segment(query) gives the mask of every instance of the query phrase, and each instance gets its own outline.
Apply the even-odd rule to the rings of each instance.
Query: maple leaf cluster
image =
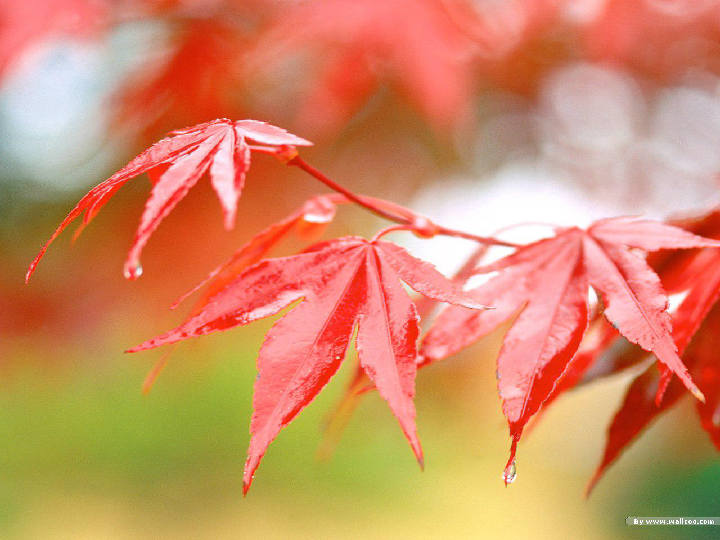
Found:
[[[443,310],[424,340],[422,353],[430,361],[441,360],[488,334],[515,314],[515,320],[505,337],[498,359],[498,389],[503,402],[503,411],[509,423],[512,445],[508,467],[513,466],[517,443],[526,424],[552,394],[559,380],[576,354],[588,324],[588,288],[590,284],[601,297],[604,305],[603,314],[626,339],[650,352],[700,400],[705,400],[682,362],[673,339],[667,297],[657,276],[644,260],[626,248],[636,248],[648,252],[660,250],[720,246],[720,244],[674,227],[656,222],[619,218],[596,222],[585,231],[575,228],[559,230],[555,236],[518,249],[515,253],[478,271],[499,273],[469,294],[473,297],[497,308],[489,313],[469,314],[450,309]]]
[[[706,431],[715,447],[720,451],[720,368],[716,356],[720,333],[720,306],[716,304],[720,296],[720,253],[713,249],[661,254],[651,259],[650,263],[661,277],[668,293],[682,295],[682,300],[672,314],[673,336],[684,363],[705,399],[697,401],[696,406],[702,428]],[[606,470],[649,424],[678,402],[686,394],[677,380],[671,378],[662,366],[650,365],[633,380],[608,430],[606,446],[600,463],[588,487],[590,491],[600,479]],[[639,364],[645,359],[644,351],[626,346],[621,351],[604,359],[606,365],[585,380],[590,381],[606,375],[617,373]],[[677,223],[689,231],[711,238],[720,238],[720,213],[716,210],[697,219]],[[618,339],[610,329],[604,328],[606,346],[615,349]],[[600,350],[589,353],[590,360],[597,360]]]
[[[524,245],[449,229],[394,203],[353,193],[301,159],[298,148],[312,143],[275,126],[260,121],[220,119],[172,132],[80,199],[27,270],[28,280],[51,242],[75,219],[84,213],[79,232],[126,182],[146,172],[153,185],[125,264],[125,276],[133,280],[141,274],[140,255],[152,232],[206,172],[219,198],[226,228],[232,228],[252,152],[270,155],[287,165],[298,167],[338,193],[311,198],[300,209],[257,234],[172,307],[203,286],[207,289],[181,325],[128,351],[137,352],[240,326],[289,310],[268,332],[259,353],[244,488],[246,493],[268,445],[327,384],[344,360],[354,334],[358,356],[356,374],[341,405],[374,388],[388,403],[421,466],[424,460],[415,422],[415,378],[417,370],[457,353],[512,319],[497,360],[498,388],[511,437],[510,455],[504,473],[506,483],[514,481],[517,446],[527,422],[563,392],[586,380],[627,368],[652,354],[658,362],[635,380],[609,431],[608,446],[595,480],[644,426],[688,392],[696,397],[702,422],[717,445],[720,440],[720,373],[714,356],[720,288],[720,219],[718,211],[693,222],[667,223],[624,217],[598,220],[586,229],[555,227],[552,236]],[[353,236],[318,242],[295,255],[269,258],[270,251],[293,231],[306,240],[315,240],[335,217],[338,206],[352,202],[394,223],[368,240]],[[480,248],[452,280],[401,247],[380,239],[387,233],[405,230],[421,238],[448,236],[479,242]],[[445,304],[422,338],[420,321],[438,302]],[[490,245],[513,251],[494,262],[484,263]],[[670,312],[667,293],[686,295],[678,308]],[[604,355],[618,339],[626,344],[622,354]],[[469,278],[486,276],[484,284],[468,289]],[[163,359],[146,380],[147,389],[163,367]],[[402,282],[426,298],[414,302]]]
[[[720,327],[720,211],[693,220],[667,223],[627,218],[601,219],[585,229],[557,227],[550,236],[524,246],[447,228],[404,207],[350,191],[302,159],[298,149],[312,143],[274,125],[254,120],[231,121],[261,103],[277,113],[280,101],[300,104],[285,116],[315,139],[338,132],[385,87],[406,101],[437,132],[446,136],[473,116],[473,96],[486,83],[521,94],[534,94],[536,83],[560,61],[573,57],[565,42],[579,41],[587,58],[620,67],[655,83],[676,79],[694,68],[718,74],[717,43],[720,38],[720,2],[609,0],[599,3],[595,18],[568,33],[566,13],[574,4],[565,0],[512,0],[500,2],[465,0],[315,0],[292,2],[253,0],[0,0],[0,81],[16,68],[26,51],[44,40],[65,37],[101,39],[126,22],[159,20],[167,32],[166,54],[151,55],[115,94],[113,125],[149,141],[177,126],[188,125],[147,148],[123,168],[88,192],[67,215],[31,264],[25,280],[33,274],[51,242],[77,218],[83,218],[76,237],[125,183],[145,174],[153,184],[123,268],[127,279],[141,276],[140,257],[156,228],[206,174],[219,200],[224,227],[232,230],[253,153],[269,155],[310,175],[336,193],[315,196],[290,215],[257,234],[174,305],[204,288],[183,324],[130,350],[136,352],[247,324],[289,309],[267,334],[259,354],[244,486],[246,492],[270,443],[328,383],[345,358],[354,335],[358,358],[354,377],[334,413],[335,426],[342,425],[360,396],[377,389],[396,417],[418,461],[423,464],[414,400],[416,370],[453,356],[505,323],[510,323],[497,360],[498,388],[512,443],[503,478],[514,481],[517,448],[526,426],[567,390],[654,359],[633,382],[608,432],[607,446],[590,488],[648,424],[688,394],[695,397],[702,425],[720,450],[720,366],[713,356]],[[446,235],[478,243],[480,247],[452,280],[383,237],[393,231],[408,231],[423,239]],[[353,236],[319,242],[292,256],[271,257],[273,251],[292,233],[308,244],[319,240],[341,205],[355,204],[393,223],[368,240]],[[490,245],[512,251],[494,262],[487,259]],[[144,382],[147,391],[167,360],[164,356]],[[280,84],[262,85],[288,66]],[[669,308],[669,294],[681,299],[677,307]],[[423,296],[411,298],[402,283]],[[467,285],[476,278],[486,279],[476,288]]]

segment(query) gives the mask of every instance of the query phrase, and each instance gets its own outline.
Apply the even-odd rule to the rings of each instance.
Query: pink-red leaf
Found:
[[[641,220],[628,217],[601,220],[596,222],[588,229],[592,236],[605,243],[638,248],[648,252],[666,249],[685,249],[703,247],[720,247],[720,242],[701,237],[675,226],[651,220]]]
[[[696,383],[706,398],[705,402],[696,402],[703,428],[707,431],[715,445],[720,449],[720,373],[717,360],[718,336],[720,332],[720,320],[717,309],[712,310],[720,296],[720,265],[718,261],[718,253],[714,251],[700,251],[689,262],[679,261],[685,271],[690,272],[695,278],[685,297],[672,316],[675,342]],[[588,487],[589,494],[607,469],[652,421],[676,403],[684,394],[682,386],[678,380],[672,380],[667,376],[673,372],[667,370],[659,371],[653,365],[633,382],[609,429],[603,457]],[[664,270],[674,275],[675,271],[672,265],[664,264]]]
[[[628,340],[655,354],[660,361],[678,375],[688,389],[699,399],[703,399],[702,394],[692,380],[677,351],[672,335],[670,316],[667,312],[668,300],[658,277],[644,260],[625,250],[610,244],[601,244],[589,236],[584,240],[584,251],[589,280],[593,287],[601,293],[605,301],[605,315]]]
[[[273,314],[301,298],[303,302],[279,321],[267,335],[258,361],[259,375],[255,388],[254,413],[251,428],[252,437],[244,477],[244,491],[248,490],[261,459],[271,441],[317,394],[336,371],[344,355],[354,328],[358,327],[357,347],[361,366],[367,376],[375,385],[397,418],[418,460],[422,465],[422,453],[415,424],[414,385],[417,361],[416,343],[419,331],[417,311],[399,280],[406,280],[419,290],[433,298],[466,306],[481,307],[449,283],[442,283],[441,275],[431,266],[411,256],[402,249],[386,242],[368,241],[355,237],[348,237],[318,244],[295,256],[265,260],[246,269],[216,294],[207,299],[195,314],[178,327],[131,350],[135,352],[238,326]]]
[[[506,335],[498,359],[498,386],[500,395],[503,400],[503,411],[508,421],[513,442],[509,463],[513,463],[516,443],[519,439],[526,424],[551,394],[555,385],[577,350],[587,325],[587,296],[588,286],[580,257],[580,247],[577,242],[569,242],[543,269],[542,273],[534,283],[536,290]]]
[[[605,315],[623,336],[652,353],[698,397],[703,398],[679,357],[672,335],[667,296],[663,290],[658,277],[643,259],[630,252],[629,247],[649,250],[706,247],[717,247],[720,243],[700,237],[673,226],[642,220],[620,218],[596,222],[586,232],[573,228],[556,230],[556,236],[520,248],[514,253],[494,263],[477,269],[479,273],[500,272],[469,294],[479,301],[494,306],[495,310],[484,312],[462,312],[450,305],[441,313],[424,339],[421,351],[425,364],[442,359],[489,333],[515,313],[520,313],[506,336],[498,360],[499,388],[512,439],[509,467],[513,464],[516,446],[525,425],[547,399],[556,397],[560,390],[569,388],[589,367],[596,354],[592,355],[577,368],[572,384],[562,384],[562,376],[576,353],[587,325],[588,286],[592,285],[605,301]]]
[[[168,168],[154,185],[140,220],[136,235],[124,266],[125,277],[133,280],[141,274],[139,258],[141,253],[151,234],[155,231],[159,224],[197,182],[211,164],[212,156],[222,139],[223,135],[214,135],[202,142],[194,151],[179,158]]]
[[[242,189],[245,175],[250,163],[250,149],[246,140],[273,145],[310,145],[311,143],[264,122],[245,120],[234,122],[227,119],[221,119],[172,132],[169,137],[158,142],[142,153],[110,178],[91,190],[66,217],[30,265],[26,277],[26,282],[34,271],[51,242],[76,218],[84,212],[83,226],[87,224],[119,189],[129,180],[143,173],[169,165],[159,178],[155,180],[132,247],[125,264],[125,276],[131,278],[139,277],[141,271],[139,260],[141,252],[149,237],[163,219],[187,193],[209,168],[212,184],[219,196],[225,217],[224,222],[227,229],[233,225],[237,201]]]
[[[367,295],[359,320],[357,347],[360,364],[381,395],[389,404],[422,467],[424,462],[415,424],[416,413],[413,401],[415,389],[416,359],[417,355],[416,342],[419,335],[419,319],[415,306],[400,285],[398,276],[392,266],[385,264],[375,251],[368,250],[366,256],[364,289]]]
[[[355,324],[356,316],[353,304],[364,294],[364,284],[357,274],[363,261],[357,255],[350,264],[345,265],[327,285],[310,299],[294,309],[282,319],[268,332],[258,358],[258,377],[256,381],[253,402],[254,411],[250,430],[252,434],[244,476],[243,489],[246,494],[250,486],[255,472],[268,446],[281,430],[320,392],[337,370],[346,352]]]

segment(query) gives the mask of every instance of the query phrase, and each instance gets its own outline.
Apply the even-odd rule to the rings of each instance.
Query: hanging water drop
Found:
[[[515,460],[513,460],[505,469],[502,474],[502,479],[505,483],[507,485],[512,483],[516,480],[517,474]]]
[[[327,215],[320,213],[315,213],[309,212],[304,214],[302,218],[306,223],[313,224],[321,224],[328,223],[330,220]]]
[[[124,277],[130,280],[134,280],[140,277],[143,272],[143,267],[138,263],[133,265],[125,265],[123,271]]]

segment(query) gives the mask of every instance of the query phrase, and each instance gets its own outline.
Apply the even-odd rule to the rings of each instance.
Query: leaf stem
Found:
[[[287,165],[297,167],[309,174],[331,189],[343,195],[349,200],[363,207],[377,215],[398,224],[398,226],[384,229],[377,234],[373,239],[374,240],[387,233],[398,230],[406,230],[422,233],[426,230],[428,223],[433,224],[428,218],[417,214],[408,209],[392,203],[358,195],[328,177],[297,155],[286,162]],[[481,236],[462,231],[440,226],[434,225],[434,234],[471,240],[482,244],[514,248],[520,247],[520,244],[499,240],[495,238]],[[257,150],[264,151],[258,147]]]
[[[306,172],[333,190],[342,194],[348,199],[363,207],[379,216],[394,222],[402,224],[410,224],[412,220],[409,216],[403,216],[397,213],[387,211],[369,200],[361,196],[356,194],[328,177],[298,156],[295,157],[288,161],[286,165],[295,166]]]
[[[378,240],[383,236],[391,232],[402,230],[414,230],[411,226],[402,225],[398,224],[384,228],[379,231],[371,238],[370,243],[374,242]]]
[[[517,248],[522,246],[522,244],[504,241],[491,237],[480,236],[462,231],[443,227],[439,227],[439,231],[438,234],[451,237],[468,239],[485,245],[500,246],[502,247]]]

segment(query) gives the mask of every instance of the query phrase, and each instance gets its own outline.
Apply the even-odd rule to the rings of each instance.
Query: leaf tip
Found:
[[[604,466],[602,465],[597,468],[595,472],[589,481],[584,491],[584,497],[586,500],[589,499],[595,488],[602,477],[605,470]]]
[[[251,436],[250,447],[247,459],[245,463],[243,475],[243,495],[246,496],[254,480],[257,469],[264,454],[264,450],[259,453],[253,448],[253,444],[256,443],[254,432]],[[266,444],[265,449],[268,448]]]
[[[691,392],[700,402],[705,403],[706,399],[704,395],[697,387],[693,385],[693,388],[691,388]]]
[[[242,485],[243,497],[246,497],[254,479],[255,471],[258,466],[248,468],[247,463],[246,465]]]
[[[517,431],[511,427],[511,445],[509,457],[501,477],[504,482],[506,487],[515,481],[517,476],[516,461],[516,457],[517,445],[523,428]]]
[[[421,471],[423,471],[425,465],[424,458],[424,454],[419,440],[416,435],[412,438],[408,437],[411,447]]]
[[[702,403],[706,403],[706,399],[704,395],[696,385],[690,378],[689,374],[686,373],[686,378],[683,379],[683,382],[688,390],[692,393],[692,395]],[[662,398],[661,389],[664,394],[664,390],[667,386],[669,382],[672,372],[668,372],[668,376],[662,379],[658,390],[658,394],[660,394],[660,398]],[[658,402],[656,394],[656,405]]]
[[[152,339],[142,343],[134,347],[125,350],[124,353],[135,353],[140,352],[154,348],[160,346],[156,339]]]
[[[30,278],[34,273],[45,251],[41,251],[31,263],[28,268],[25,275],[25,284],[28,285]]]
[[[231,210],[226,210],[223,217],[223,224],[224,228],[228,233],[234,229],[236,217],[235,212]]]

